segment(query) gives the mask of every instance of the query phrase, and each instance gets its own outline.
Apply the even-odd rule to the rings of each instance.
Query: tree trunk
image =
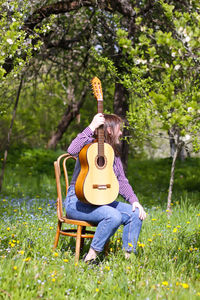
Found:
[[[171,137],[173,138],[175,147],[173,155],[173,158],[171,167],[171,171],[169,187],[168,192],[167,209],[168,213],[170,214],[172,213],[171,206],[172,191],[173,187],[174,179],[175,166],[176,162],[177,159],[181,149],[182,149],[184,144],[183,141],[180,141],[180,135],[179,128],[174,128],[170,130]]]
[[[72,121],[78,116],[80,109],[82,106],[85,100],[87,92],[86,89],[82,92],[81,96],[81,100],[79,102],[75,103],[69,104],[58,126],[56,131],[54,132],[47,145],[47,148],[50,149],[55,149],[57,145],[57,144],[61,139],[64,133]]]
[[[126,113],[128,110],[128,93],[126,89],[122,84],[118,83],[115,84],[114,104],[114,113],[120,116],[123,120],[125,124],[126,126],[127,124]],[[122,144],[121,152],[122,154],[122,162],[125,170],[127,169],[128,157],[129,145],[127,141],[123,139]],[[123,136],[129,136],[129,130],[126,128],[124,128],[123,131]]]
[[[171,169],[170,182],[168,192],[167,209],[168,213],[170,214],[172,213],[171,206],[172,190],[173,189],[174,177],[175,165],[178,154],[179,148],[178,150],[178,146],[177,146],[174,153],[172,162]]]
[[[173,127],[172,129],[168,131],[169,136],[170,150],[170,155],[173,159],[176,149],[177,145],[176,147],[175,137],[174,139],[175,131],[176,131]],[[184,161],[187,155],[188,157],[189,155],[189,153],[188,153],[184,143],[182,143],[181,145],[180,143],[180,148],[177,155],[177,158],[181,160],[182,161]]]
[[[4,158],[2,166],[1,174],[0,179],[0,191],[2,190],[3,182],[4,175],[5,171],[6,164],[8,152],[10,144],[10,140],[12,133],[13,126],[16,115],[16,111],[18,106],[19,100],[20,95],[23,81],[23,76],[22,74],[20,84],[18,90],[16,99],[13,111],[12,118],[10,126],[8,133],[6,145],[4,154]]]

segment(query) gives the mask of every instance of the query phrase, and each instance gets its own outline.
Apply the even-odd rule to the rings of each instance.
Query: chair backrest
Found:
[[[57,191],[57,214],[58,218],[62,223],[63,219],[63,215],[62,198],[61,176],[62,175],[61,168],[62,166],[64,173],[65,184],[66,196],[69,185],[69,181],[67,169],[67,160],[70,159],[76,160],[76,157],[73,156],[68,153],[66,153],[61,155],[60,155],[56,161],[54,161],[54,165],[56,181]]]

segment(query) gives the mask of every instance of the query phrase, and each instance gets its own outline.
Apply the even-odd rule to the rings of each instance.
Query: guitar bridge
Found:
[[[111,188],[111,184],[107,184],[103,185],[94,184],[93,187],[95,189],[104,190],[108,188]]]

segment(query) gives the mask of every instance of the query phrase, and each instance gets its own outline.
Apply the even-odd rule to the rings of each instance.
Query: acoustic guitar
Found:
[[[95,205],[103,205],[111,203],[117,198],[119,191],[119,184],[117,179],[113,170],[114,156],[114,151],[111,145],[104,142],[104,130],[102,124],[97,130],[97,141],[86,145],[82,148],[79,154],[81,169],[76,182],[75,186],[75,190],[76,194],[80,201],[85,203],[89,203]],[[103,113],[103,95],[102,91],[101,82],[96,76],[92,80],[92,86],[94,95],[97,100],[98,113]]]

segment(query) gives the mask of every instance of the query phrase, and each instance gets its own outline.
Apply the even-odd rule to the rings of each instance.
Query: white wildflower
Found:
[[[189,140],[190,140],[190,136],[191,135],[187,134],[183,137],[182,136],[182,140],[185,142]]]
[[[183,31],[183,27],[179,27],[181,28],[177,28],[179,29],[177,30],[180,35]]]
[[[188,42],[190,41],[190,37],[188,36],[186,36],[185,41]]]
[[[13,40],[11,39],[7,39],[7,41],[11,46],[13,44]]]
[[[135,62],[136,66],[137,65],[141,63],[141,59],[136,59]]]
[[[176,65],[174,68],[175,70],[179,70],[181,66],[180,65]]]

